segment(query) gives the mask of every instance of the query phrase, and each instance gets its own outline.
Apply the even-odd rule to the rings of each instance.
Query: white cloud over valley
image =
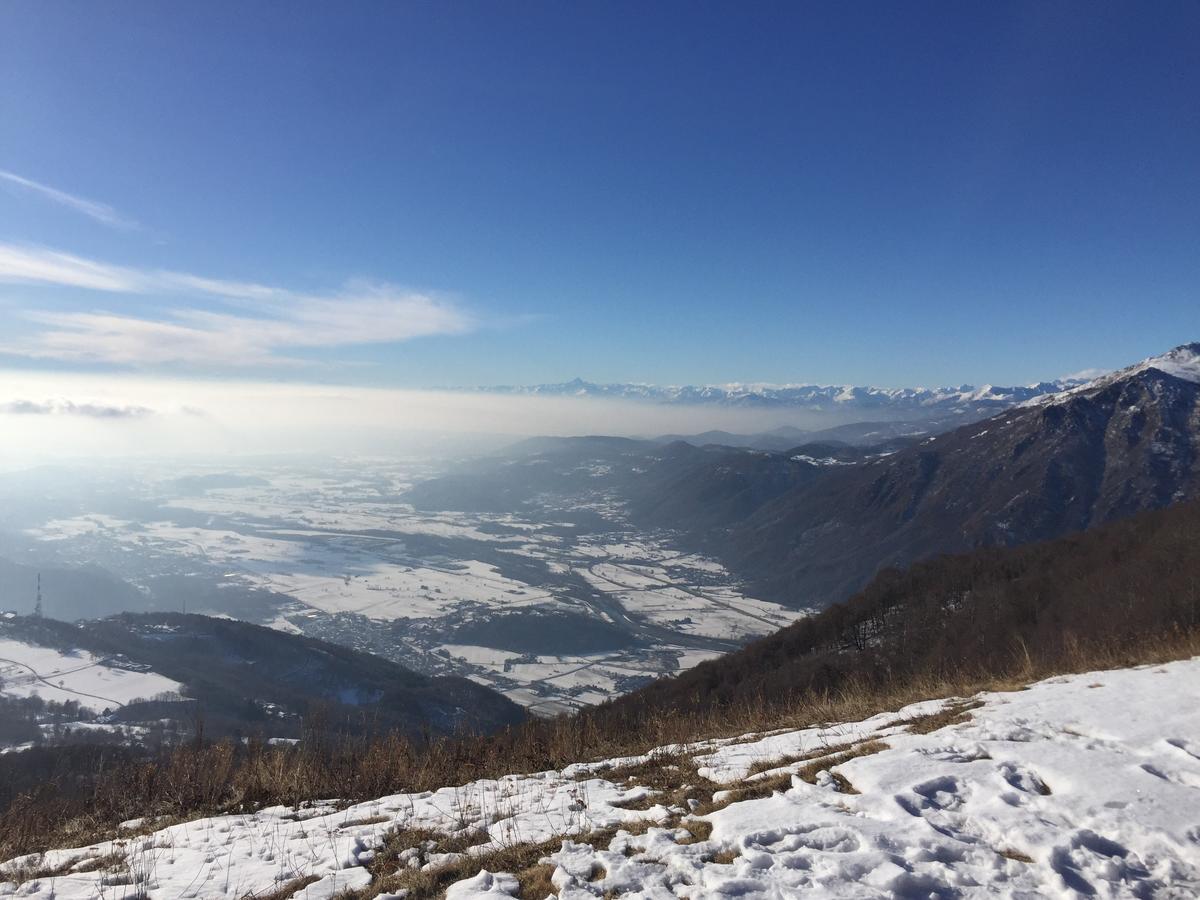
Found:
[[[725,408],[672,407],[639,402],[566,397],[510,396],[470,392],[409,390],[283,382],[186,379],[127,374],[47,373],[0,369],[0,424],[8,439],[0,451],[0,464],[10,466],[54,458],[194,454],[307,452],[320,453],[426,452],[443,435],[455,452],[481,451],[527,435],[617,434],[651,436],[666,433],[690,433],[712,428],[752,431],[779,424],[776,413]],[[87,415],[82,410],[137,410],[131,415]]]

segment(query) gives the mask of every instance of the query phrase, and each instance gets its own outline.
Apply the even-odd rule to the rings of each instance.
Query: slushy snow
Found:
[[[453,900],[516,896],[515,874],[487,870],[486,853],[501,846],[561,839],[561,848],[545,858],[560,897],[569,900],[615,896],[650,898],[1109,897],[1194,897],[1200,894],[1200,658],[1168,664],[1053,678],[1017,692],[981,694],[962,720],[925,734],[908,731],[910,721],[948,707],[954,701],[929,701],[857,722],[700,743],[684,748],[715,786],[714,805],[737,798],[721,793],[782,774],[782,790],[696,815],[694,802],[668,809],[647,787],[604,776],[631,759],[576,764],[561,771],[509,776],[431,792],[399,794],[341,808],[334,803],[196,820],[125,840],[13,860],[0,867],[0,878],[19,869],[62,873],[0,886],[0,896],[75,898],[208,898],[265,894],[302,875],[320,879],[293,896],[316,899],[370,884],[366,866],[392,828],[427,828],[450,834],[486,829],[489,841],[468,851],[481,857],[479,873],[449,888]],[[793,774],[835,748],[880,741],[886,748],[833,766],[810,783]],[[642,820],[655,826],[618,831],[605,847],[589,842],[588,834]],[[113,852],[127,860],[125,876],[88,868]],[[457,857],[431,853],[410,863],[435,867]],[[707,800],[714,786],[696,787],[696,799]]]

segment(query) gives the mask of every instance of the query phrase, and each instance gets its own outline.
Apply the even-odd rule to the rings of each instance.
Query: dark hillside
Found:
[[[717,446],[696,447],[681,441],[662,447],[659,455],[629,481],[626,491],[631,516],[644,525],[678,529],[702,541],[715,530],[743,521],[769,501],[818,476],[821,467],[779,454]]]
[[[414,734],[426,729],[446,735],[461,730],[490,731],[522,720],[522,710],[499,694],[461,677],[425,677],[380,657],[310,638],[229,619],[184,614],[125,614],[78,625],[27,618],[4,623],[4,633],[30,642],[63,648],[78,647],[106,657],[121,657],[185,684],[184,694],[198,703],[209,731],[288,734],[289,724],[298,737],[301,720],[320,711],[328,728],[349,733],[383,733],[394,729]]]
[[[852,684],[870,691],[917,678],[946,678],[1001,673],[1028,666],[1069,668],[1074,657],[1096,647],[1111,653],[1200,629],[1200,501],[1137,515],[1085,533],[1014,548],[987,548],[919,563],[904,571],[883,571],[858,595],[729,655],[702,664],[674,678],[660,680],[597,711],[598,716],[646,718],[680,712],[705,713],[744,704],[775,703],[785,707],[811,695],[839,691]]]

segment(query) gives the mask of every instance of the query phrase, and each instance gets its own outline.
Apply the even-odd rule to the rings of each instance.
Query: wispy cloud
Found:
[[[52,202],[82,214],[109,227],[131,230],[141,227],[137,222],[120,214],[110,205],[91,200],[72,194],[5,170],[0,170],[0,181],[40,196]]]
[[[329,347],[399,342],[430,335],[461,333],[470,329],[470,320],[458,311],[422,295],[383,293],[376,296],[300,300],[266,317],[178,309],[162,320],[99,312],[77,313],[30,313],[30,320],[47,327],[24,341],[0,342],[0,352],[36,358],[135,365],[185,363],[194,365],[253,366],[300,362],[286,355],[286,349]]]
[[[84,288],[115,293],[134,294],[182,294],[205,295],[229,299],[254,300],[285,299],[293,294],[289,290],[252,283],[203,277],[191,274],[161,270],[146,270],[109,264],[44,247],[0,242],[0,281]]]
[[[50,400],[41,402],[22,399],[0,403],[0,414],[19,415],[58,415],[77,416],[98,419],[135,419],[153,415],[153,410],[147,407],[132,405],[121,406],[95,403],[78,403],[67,400]]]
[[[43,328],[28,337],[0,341],[0,352],[27,357],[131,365],[178,363],[205,366],[252,366],[295,363],[286,350],[402,342],[424,336],[462,334],[477,326],[474,318],[448,301],[382,283],[353,282],[332,296],[316,296],[260,284],[216,279],[184,273],[114,266],[44,248],[0,244],[0,281],[80,287],[114,294],[192,296],[239,302],[236,313],[181,305],[155,317],[134,316],[110,311],[62,312],[28,312],[25,317]]]

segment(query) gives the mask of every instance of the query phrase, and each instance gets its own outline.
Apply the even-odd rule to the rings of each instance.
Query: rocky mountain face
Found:
[[[829,468],[824,477],[808,481],[767,502],[726,533],[725,559],[737,570],[751,576],[762,595],[798,605],[826,606],[861,588],[879,568],[980,546],[1021,544],[1084,529],[1133,513],[1200,496],[1200,344],[1190,344],[1090,383],[1029,402],[988,419],[926,440],[911,448],[858,465]]]

